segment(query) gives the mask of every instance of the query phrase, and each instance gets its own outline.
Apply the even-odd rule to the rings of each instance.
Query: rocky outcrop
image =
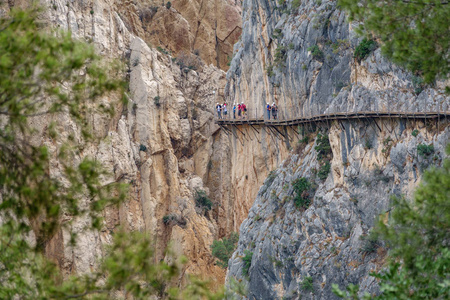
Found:
[[[445,145],[449,139],[449,131],[447,122],[384,119],[376,121],[360,120],[312,124],[300,130],[310,138],[288,156],[281,150],[281,157],[288,157],[266,180],[259,192],[246,220],[241,224],[239,246],[229,263],[228,279],[234,278],[248,286],[248,299],[333,299],[331,284],[338,283],[342,288],[352,282],[370,293],[378,293],[377,283],[367,274],[372,270],[381,268],[386,251],[382,246],[370,253],[364,250],[364,242],[359,238],[369,232],[377,215],[388,212],[391,195],[411,195],[425,167],[432,164],[439,165],[443,158]],[[367,111],[408,111],[412,112],[449,110],[450,97],[444,93],[443,84],[438,82],[435,86],[422,86],[413,80],[413,75],[383,58],[380,49],[376,49],[361,61],[355,60],[353,52],[362,39],[355,34],[352,24],[347,23],[345,14],[337,8],[334,1],[301,1],[295,9],[292,1],[281,2],[258,0],[245,0],[243,4],[243,33],[240,40],[235,46],[235,56],[228,71],[225,96],[234,99],[246,99],[248,107],[258,108],[259,116],[266,103],[276,102],[283,117],[306,116],[328,113]],[[317,131],[328,132],[332,153],[330,174],[322,181],[318,174],[324,164],[317,159],[315,135]],[[295,195],[292,183],[302,177],[307,178],[313,188],[309,192],[313,203],[306,209],[297,209],[292,201]],[[417,153],[419,143],[435,145],[435,154],[425,158]],[[254,253],[248,275],[243,273],[245,250]]]
[[[344,288],[351,283],[359,285],[362,291],[377,293],[379,288],[374,278],[368,275],[372,271],[381,269],[387,252],[383,245],[371,246],[361,238],[368,235],[376,217],[381,214],[388,214],[390,207],[390,196],[410,196],[420,180],[423,169],[431,165],[439,165],[445,154],[445,146],[450,137],[450,129],[438,132],[436,127],[428,128],[421,122],[394,122],[384,122],[384,132],[357,122],[343,122],[344,131],[339,123],[332,125],[329,131],[329,139],[332,151],[331,172],[324,181],[319,178],[320,165],[315,148],[317,142],[313,141],[301,147],[298,153],[291,154],[275,172],[271,173],[262,186],[246,220],[241,224],[239,245],[230,262],[228,277],[244,282],[248,288],[248,299],[338,299],[331,291],[331,286],[334,282]],[[295,179],[307,178],[313,188],[309,196],[312,202],[308,209],[296,208],[293,198],[297,195],[293,187]],[[422,143],[434,145],[435,149],[433,156],[425,158],[417,154],[417,146]],[[248,275],[243,274],[243,258],[248,250],[253,254]],[[415,129],[420,132],[416,138],[411,132]],[[312,285],[303,284],[309,280]]]
[[[352,25],[347,23],[345,13],[336,8],[336,1],[302,1],[297,8],[293,8],[291,3],[287,1],[280,5],[274,1],[248,0],[243,2],[243,19],[244,25],[242,37],[235,47],[235,55],[227,75],[226,94],[233,98],[251,99],[251,105],[261,108],[268,102],[276,102],[282,113],[300,116],[309,116],[323,113],[371,110],[388,111],[399,111],[448,110],[448,98],[442,89],[414,85],[411,80],[413,75],[392,64],[382,57],[380,49],[376,50],[360,63],[353,58],[354,50],[362,39],[352,29]]]
[[[179,0],[170,2],[153,1],[137,1],[136,8],[142,24],[143,38],[155,47],[160,47],[166,51],[170,51],[175,57],[184,52],[190,52],[198,54],[207,64],[212,64],[219,68],[226,70],[233,54],[233,45],[239,38],[242,28],[240,1],[230,0],[219,0],[209,1],[199,0],[193,1]]]

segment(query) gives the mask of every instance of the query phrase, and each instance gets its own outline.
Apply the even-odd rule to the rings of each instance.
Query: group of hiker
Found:
[[[268,102],[266,107],[268,120],[270,120],[271,116],[272,113],[272,119],[277,119],[278,113],[278,107],[274,102],[271,106]]]
[[[237,104],[233,103],[232,111],[233,115],[233,119],[245,119],[247,116],[247,109],[246,105],[242,102]],[[216,108],[218,119],[223,119],[228,118],[228,109],[227,104],[226,102],[222,103],[224,104],[216,103]],[[276,120],[278,116],[278,107],[274,102],[271,106],[268,102],[266,107],[268,120],[272,119]]]
[[[236,112],[237,114],[238,119],[243,119],[246,117],[247,113],[247,109],[246,105],[242,102],[243,103],[237,103],[239,104],[234,103],[232,108],[233,114],[233,119],[236,119]],[[218,113],[218,118],[221,119],[227,118],[228,111],[226,103],[221,104],[217,103],[216,105],[217,115]]]

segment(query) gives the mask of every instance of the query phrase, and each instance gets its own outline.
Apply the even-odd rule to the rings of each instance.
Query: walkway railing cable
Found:
[[[407,104],[407,109],[403,111],[401,110],[393,110],[388,101],[386,111],[346,111],[338,112],[334,109],[330,109],[322,114],[309,114],[305,115],[304,111],[298,106],[279,107],[275,116],[271,110],[269,115],[268,111],[264,108],[247,108],[247,111],[239,115],[237,109],[234,115],[232,108],[228,108],[228,112],[225,116],[222,111],[220,115],[215,110],[215,123],[221,125],[238,125],[245,124],[275,126],[282,125],[297,125],[307,123],[328,122],[334,120],[341,120],[378,118],[417,119],[441,119],[450,117],[450,113],[446,100],[435,105],[435,111],[419,111],[416,104],[416,111],[408,111],[410,108],[410,103]]]

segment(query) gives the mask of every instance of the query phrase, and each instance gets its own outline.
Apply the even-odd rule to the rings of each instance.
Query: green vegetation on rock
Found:
[[[339,0],[339,4],[349,15],[350,21],[361,21],[359,32],[363,34],[374,34],[379,38],[382,48],[382,53],[394,62],[405,67],[417,75],[420,74],[424,79],[425,83],[430,83],[439,78],[448,78],[450,71],[450,41],[449,26],[450,6],[448,1],[436,0],[390,1],[367,0],[363,1],[355,0]]]
[[[195,200],[196,204],[196,206],[201,208],[207,211],[211,210],[213,205],[212,201],[209,198],[204,190],[196,190]]]
[[[298,208],[302,208],[307,209],[309,206],[311,202],[311,198],[310,194],[311,184],[306,178],[302,177],[293,181],[292,185],[294,189],[295,194],[294,199],[295,206]]]
[[[317,45],[314,45],[306,49],[311,52],[312,55],[314,60],[321,61],[321,63],[324,59],[324,54]]]
[[[377,46],[376,42],[370,39],[364,38],[360,43],[355,49],[354,53],[354,57],[360,62],[366,58],[371,52],[375,50]]]
[[[242,273],[244,276],[248,276],[249,274],[249,268],[250,270],[253,254],[254,253],[248,250],[245,250],[244,253],[244,257],[243,255],[242,260],[244,264],[242,269]]]
[[[432,144],[428,145],[424,144],[419,144],[417,147],[417,151],[418,155],[422,156],[423,157],[427,157],[434,153],[434,145]]]
[[[331,165],[330,163],[332,156],[331,146],[329,140],[329,138],[327,134],[320,134],[320,132],[317,136],[316,144],[315,149],[317,153],[317,158],[319,162],[320,166],[318,174],[319,179],[324,180],[327,178],[329,173],[331,169]]]
[[[212,245],[211,246],[212,251],[212,255],[218,259],[217,264],[218,265],[223,268],[226,269],[228,265],[228,262],[231,257],[237,246],[237,243],[239,239],[239,235],[234,232],[230,234],[228,238],[223,238],[222,241],[216,240],[214,240]]]
[[[313,280],[311,276],[308,276],[304,278],[300,284],[300,289],[304,291],[314,292]]]

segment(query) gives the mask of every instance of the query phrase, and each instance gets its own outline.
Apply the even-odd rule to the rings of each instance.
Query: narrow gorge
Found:
[[[44,9],[39,20],[44,28],[70,31],[74,38],[91,44],[108,63],[121,62],[128,104],[114,107],[114,118],[94,113],[90,121],[101,143],[88,145],[76,158],[93,157],[109,172],[102,180],[105,185],[116,182],[127,183],[129,187],[127,199],[116,207],[109,207],[103,211],[103,230],[83,231],[88,222],[84,217],[73,220],[73,230],[78,233],[76,246],[72,246],[70,234],[61,228],[47,244],[45,254],[56,262],[64,275],[87,274],[97,268],[117,228],[142,232],[154,239],[157,261],[186,256],[187,260],[177,281],[182,286],[185,274],[198,275],[214,290],[238,282],[246,291],[242,299],[340,299],[332,291],[332,283],[344,288],[353,283],[374,296],[380,293],[378,282],[369,273],[383,269],[388,251],[384,245],[376,245],[369,250],[366,239],[378,215],[389,216],[392,195],[411,197],[428,166],[442,166],[449,141],[450,95],[444,91],[450,84],[448,79],[429,86],[418,82],[416,76],[385,58],[375,41],[364,57],[355,57],[355,51],[364,40],[333,0],[194,0],[190,1],[40,0]],[[36,143],[47,146],[51,155],[50,174],[63,174],[55,143],[44,131],[54,119],[62,136],[77,135],[81,129],[63,113],[56,117],[38,117],[31,120],[36,129]],[[280,124],[267,123],[266,104],[278,105],[280,122],[287,119],[365,112],[386,113],[387,117],[360,117]],[[226,269],[220,268],[211,252],[212,243],[234,233],[239,232],[239,241]],[[225,123],[217,119],[216,103],[228,104],[230,121],[233,103],[245,103],[248,108],[247,122]],[[3,18],[13,8],[30,6],[32,0],[1,1],[0,11]],[[438,118],[419,118],[390,115],[395,112],[419,113],[436,111]],[[196,200],[202,192],[212,201],[210,209],[200,206]],[[430,153],[418,153],[421,144],[431,148]],[[118,99],[113,95],[102,99],[107,105]],[[263,120],[258,124],[249,124],[251,119]]]

